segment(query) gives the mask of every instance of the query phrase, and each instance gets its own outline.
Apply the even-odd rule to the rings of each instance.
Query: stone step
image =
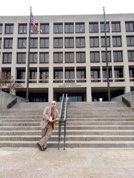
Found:
[[[131,122],[126,121],[122,122],[118,121],[120,122],[116,121],[114,122],[108,121],[110,122],[106,121],[108,122],[103,121],[105,122],[100,121],[102,122],[89,122],[91,121],[82,122],[78,121],[78,122],[67,123],[67,126],[74,126],[74,125],[79,127],[80,126],[89,126],[94,125],[98,126],[99,125],[104,125],[102,126],[107,125],[117,125],[115,126],[121,125],[119,126],[125,125],[129,126],[130,124],[130,126],[134,125],[134,122],[131,121]],[[0,122],[0,126],[40,126],[40,123],[38,122],[2,122],[1,124]]]
[[[67,124],[67,130],[134,130],[134,126],[129,125],[131,126],[115,125],[116,126],[107,125],[103,126],[105,125],[93,126],[82,125],[78,126],[80,125],[76,126],[78,125],[72,126],[68,126]],[[16,127],[12,126],[1,126],[0,128],[1,132],[3,130],[40,130],[40,127],[38,126],[14,126]],[[57,127],[54,128],[58,130],[58,125]]]
[[[98,135],[96,136],[101,135],[127,135],[125,136],[130,135],[134,136],[132,135],[134,135],[134,131],[128,131],[130,130],[126,131],[114,130],[113,131],[105,130],[99,130],[101,131],[95,130],[70,130],[68,131],[67,129],[66,135],[94,135],[94,136]],[[33,131],[26,130],[28,131],[20,130],[12,130],[14,131],[10,130],[12,131],[0,131],[0,135],[2,136],[3,135],[7,136],[10,135],[10,136],[15,135],[36,135],[40,136],[41,135],[41,131],[39,130],[31,130]],[[58,130],[54,130],[53,133],[53,135],[58,135]],[[62,134],[64,133],[62,129],[61,135]]]
[[[120,136],[122,135],[118,136],[102,136],[100,135],[96,136],[92,135],[92,136],[87,135],[89,136],[81,135],[83,136],[77,135],[73,136],[71,135],[67,135],[66,137],[66,141],[75,141],[73,142],[78,141],[83,142],[88,141],[92,141],[96,142],[101,141],[99,142],[103,141],[107,141],[105,142],[110,141],[114,142],[127,141],[133,141],[134,143],[134,136]],[[15,135],[17,136],[0,136],[0,141],[18,141],[16,140],[21,141],[39,141],[41,137],[42,136],[36,135],[29,136],[25,135],[21,136],[19,135]],[[53,141],[58,141],[58,135],[54,135],[48,140]],[[61,138],[61,141],[63,141],[63,135]]]
[[[118,143],[116,142],[106,142],[104,141],[100,143],[101,142],[93,142],[95,141],[89,142],[76,142],[66,141],[66,148],[132,148],[133,150],[134,146],[134,142],[128,141],[123,141]],[[1,141],[0,143],[0,147],[37,147],[36,142],[37,141],[26,141],[28,142],[21,141],[23,142],[19,141],[13,141],[15,142],[7,141]],[[58,143],[53,141],[53,142],[48,141],[47,147],[50,148],[57,148],[58,144]],[[63,149],[63,142],[61,142],[60,145],[60,149]]]

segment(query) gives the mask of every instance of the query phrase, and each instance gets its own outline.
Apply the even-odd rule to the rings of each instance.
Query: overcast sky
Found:
[[[134,0],[0,0],[0,16],[7,15],[29,15],[30,7],[31,5],[32,9],[33,15],[65,15],[84,14],[102,14],[103,12],[103,5],[105,8],[105,10],[107,14],[116,13],[134,13]]]

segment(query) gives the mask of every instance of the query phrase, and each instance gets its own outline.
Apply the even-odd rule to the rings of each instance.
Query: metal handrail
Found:
[[[58,150],[60,147],[61,133],[61,127],[64,126],[64,151],[65,149],[66,132],[66,126],[67,114],[68,102],[68,98],[66,93],[66,97],[63,93],[62,98],[62,99],[60,111],[59,127],[59,131],[58,136],[59,134],[58,141]],[[64,118],[63,116],[64,113]]]

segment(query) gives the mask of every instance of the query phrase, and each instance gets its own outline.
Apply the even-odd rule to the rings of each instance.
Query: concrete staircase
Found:
[[[86,102],[79,102],[75,103],[70,103],[68,111],[67,130],[66,143],[66,147],[94,147],[101,148],[105,147],[110,148],[117,148],[121,147],[134,148],[134,113],[132,109],[125,106],[116,102],[94,102],[90,103]],[[36,143],[40,138],[40,129],[39,125],[42,114],[44,107],[49,103],[22,103],[17,106],[13,108],[8,110],[4,110],[0,111],[0,147],[36,147]],[[48,143],[48,147],[53,147],[57,148],[58,132],[58,123],[51,138]],[[61,148],[63,145],[63,139],[62,137]],[[60,102],[58,105],[60,106]]]

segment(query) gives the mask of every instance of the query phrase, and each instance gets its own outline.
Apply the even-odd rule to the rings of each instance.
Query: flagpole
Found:
[[[109,74],[109,69],[108,58],[107,45],[107,40],[106,27],[106,20],[105,11],[105,7],[103,7],[104,21],[104,27],[105,41],[105,45],[106,59],[106,68],[107,82],[107,87],[108,97],[108,101],[111,101],[110,91],[110,87]]]
[[[28,51],[27,64],[27,79],[26,92],[26,99],[28,103],[29,101],[29,73],[30,59],[30,44],[31,30],[31,13],[32,9],[30,6],[30,13],[29,26],[29,30],[28,43]]]

